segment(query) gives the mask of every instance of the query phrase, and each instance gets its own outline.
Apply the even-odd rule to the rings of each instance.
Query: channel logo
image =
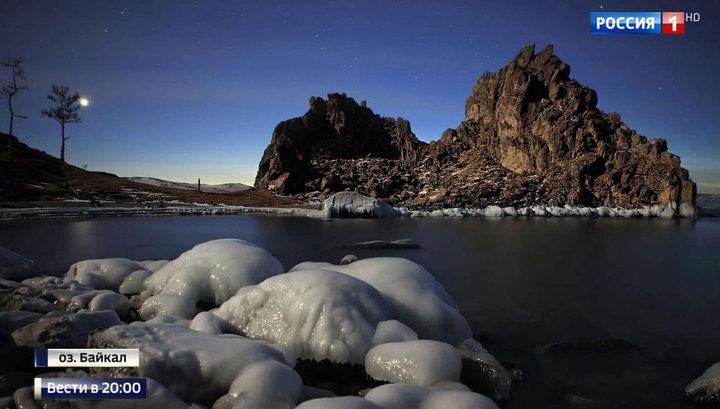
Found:
[[[673,12],[590,12],[591,34],[656,34],[679,35],[685,34],[685,26],[686,22],[695,22],[700,21],[700,13]]]

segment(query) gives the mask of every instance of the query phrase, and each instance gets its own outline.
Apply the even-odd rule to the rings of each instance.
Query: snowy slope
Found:
[[[124,177],[124,179],[139,183],[161,187],[178,189],[183,190],[197,190],[197,183],[177,182],[169,181],[161,179],[149,177]],[[239,183],[226,183],[224,184],[213,185],[201,184],[201,191],[207,193],[234,193],[250,189],[252,187]]]

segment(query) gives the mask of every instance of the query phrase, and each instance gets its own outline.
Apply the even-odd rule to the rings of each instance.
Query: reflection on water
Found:
[[[33,259],[42,272],[63,273],[72,262],[86,258],[121,257],[140,259],[173,258],[198,243],[212,239],[234,237],[252,241],[275,253],[287,268],[306,260],[337,262],[350,251],[360,257],[387,255],[407,257],[424,265],[448,288],[477,334],[501,360],[512,361],[527,373],[515,399],[507,407],[540,406],[564,402],[574,395],[611,402],[622,407],[685,407],[681,388],[720,357],[720,221],[705,218],[699,221],[532,218],[527,220],[460,219],[321,220],[293,217],[253,216],[220,216],[216,217],[118,218],[90,220],[38,220],[0,224],[0,244]],[[542,346],[555,342],[609,336],[626,338],[642,347],[636,352],[548,354],[542,352]],[[376,250],[343,248],[343,244],[380,239],[390,240],[409,237],[419,243],[423,249]]]

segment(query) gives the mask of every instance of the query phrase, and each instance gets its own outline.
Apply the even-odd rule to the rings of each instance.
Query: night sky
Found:
[[[252,183],[261,154],[279,121],[305,113],[310,96],[340,91],[364,101],[378,114],[408,118],[419,139],[436,140],[444,129],[456,126],[463,118],[465,102],[475,81],[485,71],[495,71],[505,65],[523,45],[533,42],[540,48],[552,42],[559,57],[572,66],[572,77],[597,90],[601,109],[620,112],[625,123],[648,137],[664,137],[705,192],[720,186],[720,1],[510,1],[438,2],[342,1],[314,2],[286,1],[67,1],[1,0],[0,5],[0,59],[24,57],[30,91],[17,96],[16,111],[30,116],[17,122],[15,133],[22,141],[55,155],[59,154],[58,124],[39,115],[46,104],[45,95],[53,83],[65,84],[92,102],[81,111],[82,123],[68,126],[68,162],[94,170],[105,170],[124,176],[148,176],[184,181]],[[684,36],[601,36],[589,34],[590,11],[700,11],[702,21],[688,24]],[[3,100],[0,128],[7,133],[8,121]]]

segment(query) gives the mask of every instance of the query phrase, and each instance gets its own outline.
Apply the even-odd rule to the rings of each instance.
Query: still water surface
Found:
[[[75,261],[92,258],[171,259],[196,244],[218,238],[241,238],[255,243],[274,253],[287,269],[304,260],[338,262],[343,255],[405,257],[426,266],[456,299],[478,338],[501,360],[523,369],[525,376],[508,408],[574,407],[567,402],[591,399],[622,408],[689,408],[693,406],[683,400],[683,387],[710,365],[720,360],[720,219],[701,219],[697,221],[542,218],[510,220],[466,219],[319,220],[305,217],[251,216],[108,218],[87,220],[36,220],[0,223],[0,244],[34,260],[39,271],[61,275]],[[640,346],[638,350],[619,352],[543,352],[547,344],[605,337],[621,337]],[[377,239],[391,240],[408,237],[420,243],[421,249],[383,250],[349,249],[343,245]]]

